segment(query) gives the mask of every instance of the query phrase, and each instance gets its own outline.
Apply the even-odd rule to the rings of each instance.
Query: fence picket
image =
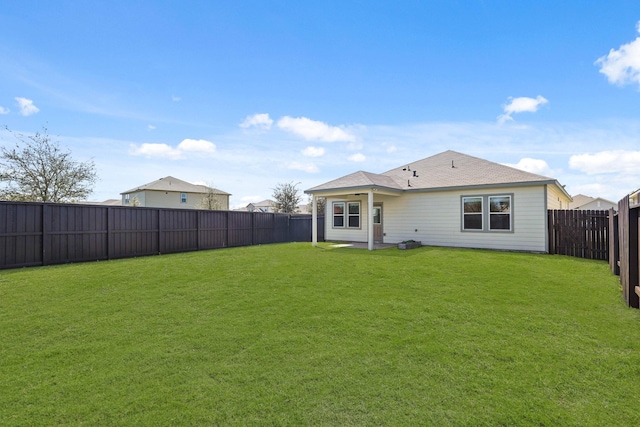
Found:
[[[548,210],[548,217],[548,247],[549,253],[599,260],[607,260],[609,251],[608,242],[609,211],[582,210]]]
[[[298,215],[243,212],[88,205],[12,202],[0,201],[0,269],[122,258],[178,252],[294,241],[311,241],[311,215]],[[318,217],[318,240],[324,240],[324,217]]]

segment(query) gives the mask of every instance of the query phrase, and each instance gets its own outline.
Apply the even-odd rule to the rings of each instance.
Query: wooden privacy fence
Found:
[[[311,215],[297,215],[227,211],[219,211],[63,204],[0,202],[0,268],[12,268],[122,258],[220,248],[295,241],[311,241]],[[324,222],[321,216],[318,221],[319,241],[324,237]]]
[[[609,211],[597,210],[548,210],[548,231],[549,253],[599,260],[607,260],[609,251]]]
[[[610,222],[612,231],[610,234],[613,241],[614,251],[611,255],[609,262],[610,267],[613,274],[619,274],[622,292],[626,302],[630,307],[640,308],[640,252],[639,248],[640,234],[640,205],[630,205],[630,198],[627,196],[618,202],[618,213],[612,216]]]

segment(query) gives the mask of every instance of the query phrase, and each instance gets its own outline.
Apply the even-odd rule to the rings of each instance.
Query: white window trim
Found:
[[[498,193],[496,194],[462,195],[460,199],[460,207],[461,211],[460,220],[460,231],[467,233],[514,233],[514,193]],[[495,197],[508,197],[510,202],[509,217],[509,229],[490,229],[490,199]],[[464,229],[464,203],[465,199],[469,199],[472,198],[481,198],[482,202],[482,229]]]
[[[332,208],[331,223],[332,221],[332,228],[339,229],[351,229],[353,230],[362,228],[362,203],[359,201],[333,201],[331,206]],[[349,221],[350,217],[355,217],[356,215],[358,218],[358,227],[353,227],[349,226]],[[334,214],[334,205],[339,204],[343,205],[343,214]],[[358,205],[358,214],[349,214],[349,205]],[[335,226],[335,216],[343,216],[343,226]]]
[[[332,213],[331,218],[332,224],[332,228],[346,228],[346,202],[342,201],[334,201],[331,206],[332,208]],[[343,218],[342,225],[343,226],[339,226],[335,225],[335,220],[336,216],[340,216]],[[343,207],[342,214],[336,214],[335,211],[335,205],[342,205]]]
[[[361,227],[361,204],[358,200],[357,202],[347,202],[346,218],[347,222],[347,224],[346,222],[347,228],[356,229],[360,229]],[[358,225],[357,227],[353,227],[349,225],[350,223],[350,218],[353,217],[357,217],[358,219]],[[350,205],[357,205],[358,207],[358,213],[356,214],[350,214],[349,209]]]
[[[180,203],[182,203],[186,204],[188,199],[187,193],[180,193]]]
[[[512,195],[491,195],[487,197],[488,203],[487,202],[488,210],[488,227],[489,231],[496,232],[508,232],[512,231],[513,225],[513,218],[512,213],[513,199]],[[491,215],[498,215],[505,214],[501,212],[491,213],[491,198],[503,198],[505,197],[509,199],[509,229],[495,229],[491,228]]]
[[[485,204],[484,201],[484,197],[479,195],[473,196],[462,196],[461,201],[462,218],[461,219],[461,227],[462,231],[471,232],[480,232],[484,231],[484,208]],[[481,207],[481,211],[478,213],[464,213],[464,207],[466,199],[480,199]],[[468,229],[464,227],[464,220],[466,215],[480,215],[481,219],[481,229],[472,228]]]

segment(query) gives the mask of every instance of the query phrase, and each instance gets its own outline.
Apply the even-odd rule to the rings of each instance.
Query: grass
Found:
[[[607,263],[557,256],[426,247],[409,251],[333,249],[328,245],[282,244],[0,272],[0,425],[68,425],[308,425],[567,426],[640,425],[637,397],[640,393],[640,312],[624,306],[617,277],[610,274]]]

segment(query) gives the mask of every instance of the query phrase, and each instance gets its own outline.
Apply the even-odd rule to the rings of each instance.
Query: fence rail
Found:
[[[549,253],[599,260],[608,260],[609,248],[609,211],[597,210],[548,210]]]
[[[270,213],[151,208],[62,204],[0,202],[0,269],[111,259],[220,248],[295,241],[311,241],[311,215],[294,215]],[[324,221],[320,216],[318,220],[319,240],[324,238]]]

